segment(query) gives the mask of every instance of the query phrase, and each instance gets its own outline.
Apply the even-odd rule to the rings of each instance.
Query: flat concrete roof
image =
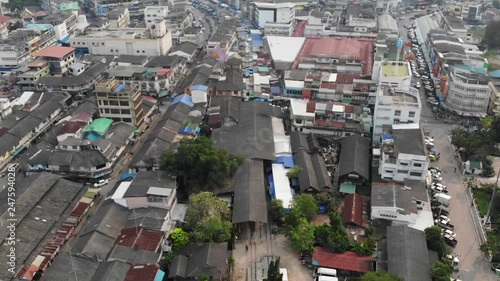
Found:
[[[410,72],[407,65],[406,64],[402,65],[393,65],[389,63],[390,64],[382,65],[382,76],[385,77],[405,77],[410,76]]]

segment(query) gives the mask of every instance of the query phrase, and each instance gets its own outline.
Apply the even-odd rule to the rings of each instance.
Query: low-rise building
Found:
[[[35,57],[36,57],[47,62],[50,70],[50,73],[54,75],[62,75],[68,72],[71,65],[76,62],[75,49],[70,47],[54,46],[49,46],[36,53]]]
[[[409,62],[405,61],[404,62],[386,61],[376,61],[374,65],[374,71],[372,77],[379,73],[378,77],[374,77],[374,80],[380,84],[378,85],[404,88],[409,88],[412,80],[412,74]],[[375,69],[378,67],[380,69]]]
[[[179,37],[179,43],[188,42],[190,42],[197,45],[197,46],[201,46],[204,42],[204,33],[202,29],[202,27],[189,27],[184,29]]]
[[[107,13],[107,17],[109,21],[111,29],[112,28],[125,28],[129,26],[130,20],[130,16],[129,9],[125,7],[117,7]]]
[[[222,52],[227,55],[230,50],[237,40],[236,28],[239,26],[238,21],[232,19],[230,20],[224,20],[217,28],[209,39],[207,43],[207,52],[214,51],[212,50],[218,49]]]
[[[88,53],[95,55],[138,55],[157,56],[167,54],[172,45],[171,31],[167,29],[165,20],[157,19],[150,27],[144,29],[140,28],[128,29],[124,28],[120,29],[112,29],[100,31],[85,33],[76,36],[70,39],[70,45],[75,48],[77,53],[85,54]]]
[[[406,123],[412,123],[419,124],[422,106],[420,98],[420,94],[418,90],[413,88],[409,88],[405,89],[399,88],[385,87],[381,86],[377,91],[375,106],[373,117],[374,122],[373,127],[373,142],[378,144],[382,142],[382,138],[385,126],[392,126],[393,124]]]
[[[382,143],[378,173],[382,179],[395,180],[393,181],[402,182],[406,179],[425,181],[427,169],[429,165],[429,160],[427,156],[427,151],[423,141],[423,134],[418,123],[414,124],[397,124],[393,125],[384,131],[382,137]]]
[[[27,65],[27,70],[25,71],[20,70],[17,76],[18,80],[17,84],[18,84],[21,90],[25,91],[36,90],[39,78],[47,76],[50,73],[49,64],[46,60],[39,59],[32,62]]]
[[[156,19],[165,19],[167,16],[169,12],[168,6],[147,6],[144,10],[144,19],[146,26],[149,26],[153,24]]]
[[[445,84],[443,93],[445,98],[444,108],[453,111],[460,115],[467,116],[474,116],[483,117],[487,115],[488,107],[490,103],[492,90],[489,85],[490,79],[487,75],[477,73],[473,73],[470,71],[454,68],[450,72]]]

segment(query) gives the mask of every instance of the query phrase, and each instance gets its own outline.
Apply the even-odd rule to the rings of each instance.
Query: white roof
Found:
[[[308,101],[307,100],[295,99],[291,99],[290,102],[291,102],[290,107],[291,107],[291,111],[294,115],[310,117],[314,117],[316,115],[312,112],[307,112],[307,105]]]
[[[345,111],[345,107],[344,105],[340,105],[334,104],[332,107],[332,112],[343,112]]]
[[[25,105],[28,100],[29,102],[29,100],[34,93],[35,92],[25,92],[15,101],[15,105],[19,105],[21,106]]]
[[[287,209],[291,206],[293,198],[293,191],[290,186],[290,182],[286,174],[289,171],[281,164],[272,164],[272,171],[274,183],[275,198],[283,201],[283,208]]]
[[[154,195],[168,197],[172,193],[172,189],[170,188],[151,187],[150,187],[147,192],[147,195]]]
[[[269,75],[263,76],[258,73],[254,73],[253,75],[253,79],[254,85],[269,85],[269,79],[272,77]]]
[[[285,87],[288,88],[299,88],[303,89],[304,87],[304,81],[289,80],[285,80]]]
[[[192,101],[194,104],[203,103],[207,103],[207,93],[205,92],[196,91],[192,91],[191,93]]]
[[[374,148],[373,151],[373,155],[376,156],[380,156],[381,154],[381,149],[379,148]]]
[[[285,134],[285,130],[284,125],[282,119],[275,117],[273,117],[271,118],[272,122],[272,126],[274,139],[276,140],[277,137],[286,135]]]
[[[336,82],[337,78],[337,73],[331,73],[330,75],[329,73],[328,82]]]
[[[267,39],[268,44],[273,60],[283,62],[292,62],[294,61],[304,45],[305,39],[304,37],[290,37],[272,36],[268,36]]]
[[[409,123],[407,124],[393,124],[392,127],[393,130],[396,130],[401,129],[399,130],[408,129],[418,129],[420,128],[418,123]]]
[[[124,195],[128,189],[132,182],[126,181],[121,183],[120,184],[115,192],[112,196],[111,198],[112,200],[119,199],[123,198]]]

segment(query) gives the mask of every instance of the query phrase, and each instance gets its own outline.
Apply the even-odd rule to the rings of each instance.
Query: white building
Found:
[[[391,61],[375,60],[373,68],[372,79],[377,82],[379,85],[395,87],[404,88],[410,87],[412,75],[410,65],[407,61],[399,61],[401,62]]]
[[[375,219],[391,221],[392,225],[405,225],[416,224],[418,217],[418,212],[419,206],[412,197],[412,190],[407,188],[403,185],[392,183],[373,183],[371,191],[371,220],[377,220]]]
[[[303,131],[304,127],[308,128],[312,128],[314,126],[315,112],[307,112],[307,106],[308,100],[296,99],[290,99],[290,118],[292,121],[292,126],[298,131]]]
[[[253,3],[253,19],[255,23],[257,23],[260,28],[264,28],[266,35],[283,35],[287,36],[291,35],[295,21],[295,4],[287,2],[288,3]]]
[[[381,143],[384,126],[392,126],[393,124],[404,123],[412,123],[419,124],[422,106],[418,89],[413,88],[399,89],[388,87],[383,86],[378,88],[377,93],[374,112],[373,143]]]
[[[172,46],[171,32],[166,27],[166,21],[158,19],[150,27],[145,29],[141,28],[112,29],[94,32],[87,34],[83,34],[73,37],[70,41],[71,46],[75,48],[79,51],[86,52],[95,55],[135,55],[158,56],[167,54]]]
[[[153,24],[154,24],[155,20],[159,19],[163,19],[167,17],[169,10],[168,6],[147,6],[144,10],[144,20],[147,27],[148,27]]]
[[[8,97],[0,97],[0,120],[2,120],[12,113],[12,109],[13,105]]]
[[[392,129],[387,130],[383,134],[383,141],[380,154],[379,169],[379,175],[384,179],[393,180],[398,182],[402,182],[406,179],[423,181],[426,177],[426,173],[429,165],[426,148],[423,142],[423,135],[418,123],[416,124],[398,124],[392,125]]]
[[[490,79],[487,75],[469,72],[469,71],[456,68],[449,73],[445,88],[445,95],[446,99],[444,107],[461,115],[468,116],[479,116],[483,117],[487,115],[488,106],[490,101],[492,91],[489,85]]]
[[[397,8],[401,1],[399,0],[377,0],[376,3],[376,11],[379,13],[387,13],[391,12]]]

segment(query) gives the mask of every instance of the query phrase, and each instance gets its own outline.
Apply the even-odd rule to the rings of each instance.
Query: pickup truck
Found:
[[[440,227],[444,229],[453,230],[454,230],[454,225],[453,225],[450,223],[449,222],[447,223],[443,221],[437,221],[436,225],[437,224]]]
[[[445,236],[444,234],[444,238],[445,242],[446,243],[450,246],[455,247],[458,243],[457,239],[451,236],[446,234]]]

